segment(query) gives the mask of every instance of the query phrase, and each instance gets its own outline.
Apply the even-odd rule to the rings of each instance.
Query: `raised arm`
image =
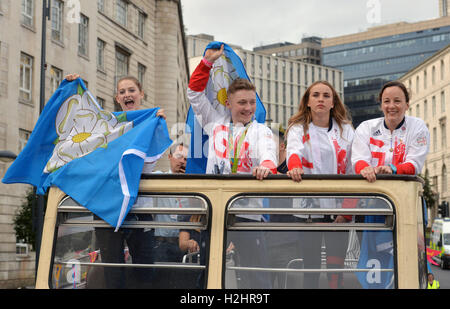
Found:
[[[223,44],[220,49],[207,49],[204,57],[194,71],[190,79],[187,93],[190,104],[197,118],[203,127],[209,123],[213,122],[218,118],[219,114],[214,108],[207,97],[205,92],[209,79],[211,69],[215,61],[221,57],[225,46]]]

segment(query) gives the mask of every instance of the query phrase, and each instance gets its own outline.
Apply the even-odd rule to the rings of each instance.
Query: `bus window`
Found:
[[[251,289],[282,288],[395,288],[394,260],[395,256],[393,231],[394,227],[394,208],[390,201],[382,196],[331,196],[327,195],[307,196],[257,196],[239,195],[230,200],[227,207],[226,255],[224,261],[225,265],[224,288],[247,288]]]
[[[209,208],[208,203],[203,197],[182,195],[143,195],[139,196],[136,203],[117,232],[105,222],[68,197],[59,204],[56,228],[56,238],[50,283],[50,287],[57,289],[76,288],[206,288],[207,253],[209,245],[209,233],[208,226]],[[180,248],[180,235],[184,235],[187,240],[196,241],[199,245],[193,250]]]

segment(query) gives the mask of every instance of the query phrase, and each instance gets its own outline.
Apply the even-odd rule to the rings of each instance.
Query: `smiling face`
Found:
[[[251,90],[242,89],[230,94],[227,100],[226,105],[230,110],[233,123],[240,123],[245,125],[251,121],[256,111],[256,95],[255,91]]]
[[[405,114],[409,107],[405,94],[401,88],[397,86],[392,86],[384,89],[384,90],[381,96],[381,108],[384,114],[385,120],[388,127],[392,129],[396,127],[402,121],[405,116]]]
[[[120,105],[123,111],[127,111],[136,110],[140,109],[141,103],[142,98],[143,100],[144,95],[143,91],[140,90],[138,85],[134,81],[127,79],[123,79],[118,84],[117,91],[116,100]]]
[[[331,88],[324,84],[318,83],[311,88],[309,96],[307,105],[311,110],[313,119],[315,115],[324,114],[328,114],[329,116],[330,111],[334,106],[333,97],[333,93]]]

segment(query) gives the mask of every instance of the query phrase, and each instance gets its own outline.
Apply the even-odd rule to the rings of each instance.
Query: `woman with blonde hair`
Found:
[[[287,141],[288,175],[295,181],[301,181],[301,174],[347,174],[351,171],[350,156],[350,151],[354,133],[349,114],[334,88],[327,81],[317,81],[310,86],[306,91],[301,100],[298,112],[289,119],[287,134]],[[324,159],[329,157],[333,157],[333,160]]]
[[[287,135],[287,156],[288,174],[294,181],[299,182],[302,174],[346,174],[351,173],[351,149],[354,132],[347,110],[333,87],[327,81],[317,81],[310,86],[302,97],[298,111],[289,121]],[[316,231],[305,231],[300,233],[300,246],[305,269],[321,269],[321,250],[322,238],[324,238],[326,246],[328,268],[343,268],[349,233],[333,231],[326,232]],[[313,199],[294,199],[294,207],[311,208],[321,208],[354,207],[350,200],[345,200],[340,206],[335,199],[327,198],[315,198]],[[302,214],[294,216],[297,222],[328,222],[343,223],[351,220],[352,216],[335,216],[316,214]],[[304,273],[303,288],[318,288],[320,272]],[[343,286],[343,280],[342,273],[336,273],[328,272],[328,283],[330,288],[339,288]]]

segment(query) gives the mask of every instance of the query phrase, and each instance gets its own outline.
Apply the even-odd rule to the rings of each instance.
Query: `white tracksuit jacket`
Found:
[[[188,91],[188,98],[190,103],[199,122],[209,137],[209,142],[208,159],[206,173],[211,174],[231,174],[231,167],[228,144],[230,128],[231,116],[228,110],[224,108],[218,109],[214,109],[204,92],[209,76],[209,69],[202,61],[193,74],[190,81]],[[272,131],[267,127],[254,120],[250,125],[247,132],[240,151],[237,173],[244,174],[252,174],[252,168],[261,165],[270,168],[273,173],[276,174],[277,160],[277,148],[273,138]],[[241,135],[245,130],[245,126],[233,126],[233,141],[235,145],[235,149]]]
[[[295,167],[302,167],[305,174],[318,174],[318,169],[323,174],[352,174],[350,161],[351,155],[351,147],[354,134],[354,130],[350,124],[344,124],[343,127],[342,137],[339,127],[333,118],[331,129],[330,128],[327,133],[329,145],[334,151],[334,156],[326,158],[321,158],[320,146],[317,142],[318,129],[311,123],[309,126],[308,133],[305,137],[303,126],[299,124],[293,126],[289,129],[287,137],[287,163],[290,170]],[[323,160],[332,160],[331,169],[327,170],[323,168]]]
[[[385,126],[383,117],[362,122],[356,130],[352,148],[352,165],[358,175],[360,170],[369,165],[374,167],[392,164],[397,168],[397,174],[417,174],[421,172],[429,149],[429,143],[430,135],[428,129],[425,124],[421,119],[409,116],[405,116],[405,118],[391,134],[390,130]]]

